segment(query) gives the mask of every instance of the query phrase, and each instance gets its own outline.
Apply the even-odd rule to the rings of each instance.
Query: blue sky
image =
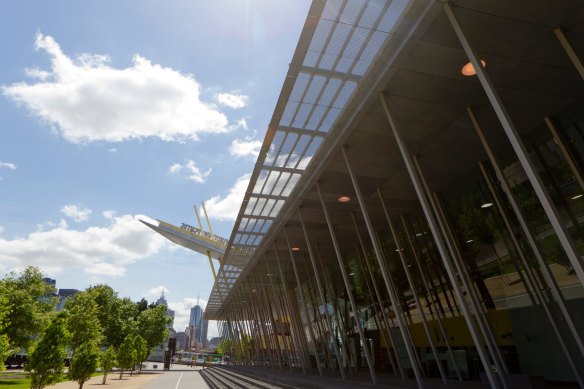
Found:
[[[34,264],[57,280],[57,287],[83,289],[92,284],[108,283],[123,296],[155,300],[163,287],[171,307],[177,311],[176,330],[184,330],[190,308],[200,295],[203,305],[214,283],[206,257],[170,244],[138,222],[138,218],[157,218],[179,225],[183,222],[196,225],[193,204],[206,201],[214,233],[228,238],[259,149],[311,2],[307,0],[264,0],[164,1],[142,0],[78,2],[73,0],[33,1],[0,1],[0,199],[0,270],[2,274]],[[210,326],[210,337],[216,333],[216,326]]]

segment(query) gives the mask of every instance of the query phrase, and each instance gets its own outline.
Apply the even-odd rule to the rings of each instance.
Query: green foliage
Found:
[[[138,335],[137,334],[134,338],[134,347],[136,355],[136,358],[135,362],[139,364],[145,360],[148,357],[150,350],[147,345],[146,341],[142,336]]]
[[[148,308],[148,301],[143,298],[138,302],[136,303],[137,313],[137,315],[142,312],[147,310]]]
[[[8,356],[12,354],[13,351],[9,343],[8,336],[4,334],[3,334],[1,335],[0,336],[0,372],[4,371],[5,366],[3,362],[7,359]]]
[[[146,341],[149,352],[153,348],[162,344],[168,335],[167,325],[169,324],[171,319],[167,315],[167,308],[163,305],[159,305],[141,312],[138,317],[138,322],[137,326],[138,332]]]
[[[25,370],[31,372],[31,389],[40,389],[59,381],[63,374],[64,366],[64,360],[67,355],[66,350],[66,346],[69,340],[69,335],[66,326],[66,322],[65,315],[60,314],[49,324],[40,340],[29,354],[29,358],[28,362],[25,366]]]
[[[19,273],[11,272],[7,277],[0,281],[0,323],[0,335],[6,335],[9,345],[15,349],[28,349],[37,335],[43,332],[50,320],[50,313],[55,307],[56,301],[54,297],[55,288],[43,281],[43,276],[39,269],[34,267],[28,267]]]
[[[133,364],[136,359],[136,352],[134,346],[134,340],[132,335],[128,335],[124,340],[120,346],[117,352],[117,359],[118,365],[120,369],[120,378],[122,377],[123,371],[131,369]]]
[[[83,385],[95,372],[98,366],[100,354],[96,344],[92,341],[88,341],[81,344],[76,348],[74,356],[73,356],[69,370],[69,375],[71,378],[79,383],[79,389],[82,389]]]
[[[127,335],[131,333],[134,327],[133,323],[138,314],[138,306],[128,298],[120,299],[115,291],[110,287],[106,285],[99,285],[88,288],[86,292],[91,295],[98,308],[97,313],[97,317],[103,330],[103,336],[101,345],[106,347],[110,346],[119,347]]]
[[[102,329],[97,315],[98,311],[98,305],[94,300],[92,294],[88,292],[80,292],[74,296],[73,300],[68,300],[65,306],[65,311],[68,314],[67,327],[71,335],[71,345],[75,353],[80,344],[90,341],[98,343],[101,339]]]
[[[103,374],[103,379],[102,384],[105,385],[106,383],[107,375],[111,370],[116,363],[116,353],[114,348],[111,345],[108,349],[101,353],[100,358],[100,366],[102,370]]]

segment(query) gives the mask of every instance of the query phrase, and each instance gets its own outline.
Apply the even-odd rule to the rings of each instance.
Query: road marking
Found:
[[[179,384],[182,377],[184,373],[180,373],[182,374],[180,375],[176,385],[175,388],[176,389],[178,389]]]

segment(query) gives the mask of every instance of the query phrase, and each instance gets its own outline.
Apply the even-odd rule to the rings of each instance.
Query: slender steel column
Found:
[[[318,298],[315,294],[311,279],[311,275],[315,270],[309,270],[306,259],[306,255],[303,253],[300,255],[296,255],[302,257],[302,264],[304,265],[304,269],[307,276],[305,284],[308,296],[307,301],[310,306],[310,312],[312,312],[313,318],[311,322],[314,326],[316,335],[319,342],[319,350],[318,354],[320,358],[320,351],[321,347],[324,359],[323,368],[331,368],[332,371],[335,371],[334,363],[332,362],[332,358],[328,349],[327,334],[327,327],[320,318],[320,314]]]
[[[359,318],[359,311],[353,295],[351,292],[351,287],[347,273],[344,267],[342,256],[330,218],[318,181],[316,187],[323,210],[333,245],[337,258],[339,267],[347,295],[348,295],[354,319],[364,350],[366,359],[373,384],[377,384],[377,379],[368,343],[363,331]]]
[[[485,372],[490,384],[494,388],[499,388],[501,383],[490,368],[490,361],[484,350],[478,334],[475,330],[471,314],[467,306],[461,289],[452,266],[450,256],[440,233],[440,229],[431,208],[429,200],[426,196],[419,178],[413,164],[412,158],[407,150],[405,143],[397,129],[396,125],[390,112],[383,94],[380,94],[380,100],[383,106],[389,125],[391,131],[396,141],[412,183],[416,192],[429,226],[449,277],[461,310],[465,319],[468,328],[482,363],[485,368]]]
[[[284,321],[283,307],[281,307],[281,300],[279,294],[282,294],[276,292],[273,281],[273,277],[270,275],[268,277],[272,293],[274,297],[273,301],[277,316],[282,326],[285,322]],[[283,360],[288,360],[288,367],[291,372],[293,367],[290,358],[291,354],[288,345],[287,337],[285,333],[286,332],[282,332],[282,341],[286,358],[283,358]],[[274,330],[279,344],[277,321],[275,321],[274,326],[275,326]],[[270,270],[268,257],[265,258],[268,274],[272,274]]]
[[[305,225],[302,215],[301,209],[298,209],[298,213],[301,225],[304,235],[309,255],[317,285],[318,291],[321,301],[321,303],[325,311],[325,315],[326,319],[325,322],[327,326],[333,342],[334,351],[341,374],[342,378],[346,380],[346,376],[339,351],[339,346],[336,337],[335,337],[330,317],[328,313],[327,304],[320,279],[318,275],[319,274],[315,259],[313,254],[312,247]]]
[[[322,366],[321,366],[318,353],[317,341],[313,331],[312,324],[310,322],[310,318],[301,288],[300,280],[297,268],[295,262],[294,256],[288,236],[286,229],[284,229],[284,233],[286,240],[295,276],[302,306],[304,310],[308,328],[310,336],[312,339],[315,352],[315,358],[319,375],[323,376]]]
[[[436,320],[449,353],[451,360],[459,381],[463,380],[457,363],[447,335],[443,325],[440,310],[436,309],[434,303],[430,303],[430,299],[432,296],[428,286],[428,282],[426,278],[418,256],[414,244],[404,217],[402,214],[400,217],[406,236],[406,240],[408,241],[418,272],[420,275],[426,296],[426,300],[429,302],[428,306],[433,319],[434,319],[434,310],[436,314],[435,320]]]
[[[573,157],[566,147],[565,142],[563,138],[560,134],[551,118],[545,116],[544,120],[546,124],[553,136],[559,149],[565,160],[568,165],[571,169],[582,190],[584,191],[584,179],[580,171],[575,162]]]
[[[307,375],[307,369],[310,368],[310,363],[308,353],[308,344],[303,330],[299,323],[299,318],[296,311],[292,306],[292,302],[288,290],[288,283],[281,267],[276,245],[274,244],[275,257],[284,293],[285,300],[289,315],[293,337],[293,341],[296,346],[302,369],[303,374]]]
[[[273,301],[272,303],[268,297],[267,299],[265,287],[264,287],[262,282],[258,282],[257,275],[254,279],[254,283],[256,283],[256,292],[258,298],[263,305],[263,314],[264,318],[270,325],[272,330],[270,335],[270,331],[264,326],[265,330],[268,334],[274,347],[274,353],[276,356],[278,367],[282,370],[282,365],[283,355],[278,336],[276,322],[273,314],[274,310]]]
[[[348,345],[346,334],[348,333],[338,305],[338,300],[330,277],[330,273],[325,268],[318,246],[316,246],[316,255],[317,261],[320,266],[320,269],[323,275],[323,280],[325,292],[330,298],[333,304],[334,315],[336,318],[338,323],[337,330],[338,336],[341,340],[344,359],[342,364],[347,367],[349,374],[352,374],[351,362],[349,350],[347,349]]]
[[[365,203],[359,186],[345,151],[345,146],[342,146],[341,149],[349,175],[353,184],[356,195],[372,244],[392,305],[396,313],[396,318],[412,368],[413,368],[417,383],[419,388],[425,388],[422,373],[418,364],[415,350],[413,345],[409,342],[408,331],[402,316],[402,310],[397,297],[395,294],[389,272],[383,260],[382,252],[377,240],[373,226],[368,213],[365,207]]]
[[[557,27],[559,28],[554,29],[554,33],[568,56],[574,65],[580,75],[584,80],[584,66],[563,32],[561,28]]]
[[[443,3],[443,8],[466,54],[476,71],[480,82],[505,132],[518,157],[520,162],[534,189],[571,263],[583,286],[584,286],[584,263],[565,225],[561,219],[559,213],[536,168],[512,121],[510,116],[503,104],[490,78],[480,63],[479,57],[462,30],[454,13],[451,3],[447,1]]]
[[[392,348],[396,351],[395,340],[394,340],[391,333],[389,321],[386,316],[381,293],[374,278],[373,272],[366,253],[364,245],[357,223],[354,213],[350,212],[351,216],[359,242],[359,246],[363,254],[363,260],[366,264],[368,275],[364,278],[368,279],[370,278],[373,288],[381,316],[385,329],[381,325],[379,330],[384,336],[384,340],[387,346],[387,351],[389,359],[395,374],[400,373],[402,380],[405,379],[405,374],[396,352],[395,364],[391,349]],[[386,340],[385,335],[389,336]]]
[[[462,283],[468,294],[470,305],[474,311],[476,320],[486,345],[491,354],[492,359],[498,371],[503,372],[505,375],[509,373],[508,368],[503,358],[495,339],[485,314],[486,308],[481,303],[473,283],[466,266],[462,260],[462,256],[456,243],[453,233],[441,204],[436,193],[430,193],[429,189],[417,161],[414,155],[414,161],[417,167],[419,176],[426,190],[427,195],[431,199],[430,205],[434,207],[439,225],[445,233],[445,239],[448,247],[452,255],[451,259],[455,266],[455,268],[461,278]],[[503,386],[507,387],[507,381],[503,380]]]
[[[471,108],[467,108],[467,112],[470,118],[474,128],[485,150],[501,186],[518,221],[522,231],[530,246],[538,264],[542,275],[553,298],[561,312],[566,323],[574,339],[580,353],[584,358],[584,344],[573,319],[565,304],[563,296],[555,279],[543,257],[536,243],[535,239],[528,226],[524,216],[518,204],[507,180],[489,144],[484,136],[483,131],[478,122]],[[555,323],[555,318],[548,305],[547,300],[542,296],[540,299],[556,335],[564,351],[564,353],[577,377],[581,387],[584,387],[584,377],[581,373],[584,369],[578,369],[575,365],[570,353],[567,349],[561,333]]]
[[[389,215],[382,192],[378,187],[377,192],[379,198],[394,241],[398,251],[398,255],[402,264],[409,285],[416,304],[420,313],[424,330],[429,343],[441,376],[443,384],[447,384],[447,378],[440,360],[428,326],[425,313],[417,292],[416,287],[409,272],[402,246],[399,240],[394,226]]]

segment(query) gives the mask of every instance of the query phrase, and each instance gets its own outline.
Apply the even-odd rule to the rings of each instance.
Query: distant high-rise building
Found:
[[[207,340],[208,326],[208,321],[203,319],[203,310],[198,303],[191,309],[189,321],[189,327],[192,328],[191,333],[190,340],[192,345],[194,340],[198,345],[194,347],[206,347],[208,342]]]
[[[171,318],[172,319],[170,323],[166,327],[170,329],[173,328],[175,315],[175,311],[168,308],[168,304],[166,299],[165,298],[164,294],[164,290],[163,290],[160,298],[156,301],[156,305],[163,305],[167,307],[167,316]]]

